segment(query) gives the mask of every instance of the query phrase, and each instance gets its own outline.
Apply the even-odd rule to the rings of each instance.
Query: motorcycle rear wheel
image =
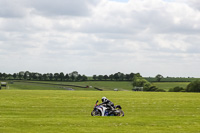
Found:
[[[122,117],[124,116],[124,112],[121,110],[120,109],[120,113],[117,114],[117,116]]]
[[[91,113],[91,116],[101,116],[101,112],[100,111],[96,111],[94,109]]]

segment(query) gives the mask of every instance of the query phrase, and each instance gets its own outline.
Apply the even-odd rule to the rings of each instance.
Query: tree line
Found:
[[[108,75],[94,75],[91,77],[87,77],[89,76],[79,74],[77,71],[74,71],[70,73],[64,74],[63,72],[57,73],[46,73],[42,74],[37,72],[21,71],[22,72],[10,74],[2,73],[0,71],[0,80],[28,80],[45,81],[86,81],[90,80],[97,81],[132,81],[135,75],[140,76],[141,76],[140,73],[135,73],[125,74],[120,72]]]
[[[114,81],[112,80],[119,81],[126,81],[124,80],[128,81],[132,81],[135,76],[141,77],[139,76],[141,76],[140,73],[134,73],[126,74],[119,72],[118,73],[107,75],[93,75],[92,79],[93,77],[93,80],[103,81],[101,80],[108,81],[106,80]]]
[[[0,79],[3,80],[29,80],[46,81],[85,81],[89,78],[87,76],[79,74],[77,71],[74,71],[70,73],[64,74],[63,72],[57,73],[46,73],[42,74],[37,72],[21,71],[22,72],[12,74],[0,73]]]

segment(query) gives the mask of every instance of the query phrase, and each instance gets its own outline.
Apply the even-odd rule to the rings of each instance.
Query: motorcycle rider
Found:
[[[106,106],[109,112],[109,115],[113,113],[114,113],[114,108],[115,110],[114,103],[110,101],[110,100],[105,97],[102,97],[102,103],[99,105],[105,105],[105,108]]]

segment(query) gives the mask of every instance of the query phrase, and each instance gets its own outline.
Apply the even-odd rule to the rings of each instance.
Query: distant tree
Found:
[[[3,79],[5,80],[6,79],[8,75],[5,73],[3,73]]]
[[[76,79],[74,75],[70,75],[70,79],[71,81],[75,81],[75,79]]]
[[[14,80],[15,79],[17,78],[17,74],[15,72],[13,75]]]
[[[23,79],[27,80],[28,79],[28,75],[25,73],[23,77]]]
[[[106,75],[104,75],[103,78],[104,80],[108,80],[106,79],[110,78]]]
[[[0,73],[0,79],[3,79],[3,73]]]
[[[13,76],[11,74],[7,74],[7,79],[10,79],[8,80],[13,79]]]
[[[93,80],[96,80],[97,78],[97,76],[95,75],[93,75]]]
[[[141,77],[143,77],[139,74],[141,73],[137,73],[135,74],[134,75],[134,76]]]
[[[50,80],[50,73],[45,74],[47,75],[47,79],[45,80]]]
[[[59,73],[54,73],[54,77],[56,81],[59,79]]]
[[[110,76],[109,74],[109,79],[112,80],[114,79],[114,75],[112,73]]]
[[[130,73],[130,77],[129,80],[133,80],[135,74],[134,73]]]
[[[54,76],[51,72],[49,75],[49,79],[52,81],[54,77]]]
[[[130,73],[130,80],[134,80],[133,79],[135,75],[134,73]]]
[[[20,73],[19,71],[19,79],[23,79],[25,72],[21,71]]]
[[[149,82],[139,75],[135,75],[133,81],[132,85],[134,86],[132,87],[144,87],[142,88],[146,91],[147,90],[152,86],[150,82]],[[139,77],[138,78],[138,76],[139,76]]]
[[[125,76],[125,80],[130,80],[130,74],[126,74]]]
[[[77,71],[73,71],[72,73],[69,73],[69,76],[72,81],[75,81],[78,76],[79,75]]]
[[[29,76],[30,72],[28,71],[26,71],[23,76],[23,77],[25,80],[29,79]]]
[[[200,92],[200,80],[195,80],[197,81],[193,81],[187,86],[186,91],[187,92]]]
[[[68,81],[69,81],[69,75],[67,73],[65,76],[65,80]]]
[[[63,72],[62,71],[59,75],[60,80],[63,81],[65,76]]]
[[[125,77],[123,73],[120,73],[119,76],[119,80],[122,80],[123,81]]]
[[[30,72],[29,75],[29,80],[32,80],[33,78],[33,73]]]
[[[124,74],[120,72],[114,74],[114,79],[117,80],[124,80]]]
[[[163,76],[159,74],[154,77],[156,78],[159,83],[163,77]]]
[[[99,75],[98,78],[98,80],[102,80],[103,79],[103,75]]]
[[[32,76],[34,80],[38,80],[39,78],[39,73],[32,73]]]
[[[119,72],[114,74],[114,78],[115,80],[119,80],[120,77],[119,77],[121,73]]]
[[[49,78],[47,74],[43,74],[42,77],[43,80],[49,80]]]
[[[87,76],[83,75],[82,78],[83,81],[87,81],[88,77],[87,79]]]
[[[82,76],[80,74],[76,77],[76,81],[81,81],[82,80]]]

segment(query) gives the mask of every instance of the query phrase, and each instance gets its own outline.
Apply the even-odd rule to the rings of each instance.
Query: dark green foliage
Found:
[[[103,80],[103,75],[99,75],[97,78],[99,79],[97,80],[101,80],[99,81]]]
[[[96,80],[97,78],[97,76],[95,75],[93,75],[93,80]]]
[[[191,82],[188,86],[187,85],[186,92],[200,92],[200,80],[198,80]]]
[[[87,76],[83,75],[82,77],[82,81],[87,81],[88,77],[87,79]]]
[[[179,92],[186,92],[186,90],[184,89]]]
[[[114,78],[115,80],[119,80],[120,78],[120,74],[122,73],[119,72],[114,74]]]
[[[129,80],[130,79],[130,75],[128,74],[126,74],[125,77],[126,80]]]
[[[110,76],[109,74],[109,79],[112,81],[114,79],[114,75],[112,73]]]
[[[158,88],[155,86],[151,86],[151,87],[144,89],[144,91],[156,91]]]
[[[69,74],[66,74],[65,76],[65,80],[68,81],[69,79]],[[53,79],[53,78],[52,77],[52,79]]]
[[[151,87],[151,83],[146,80],[142,77],[135,75],[133,81],[132,85],[134,86],[132,87],[143,87],[144,89],[144,91],[146,91]]]
[[[159,92],[167,92],[163,89],[157,89],[154,91]]]
[[[189,82],[197,80],[200,80],[200,78],[195,78],[189,77],[185,78],[187,77],[165,77],[167,78],[162,78],[160,82]],[[153,77],[146,77],[144,78],[150,82],[157,82],[157,78]]]
[[[106,75],[103,76],[104,80],[108,80],[106,79],[110,78]]]
[[[155,92],[153,91],[158,92],[167,92],[163,89],[159,89],[159,88],[155,86],[151,86],[151,87],[144,89],[144,91],[150,91]]]
[[[182,87],[177,86],[168,90],[170,91],[168,92],[183,92],[184,90],[184,88]]]
[[[162,75],[159,74],[155,76],[157,77],[155,77],[159,83],[163,77],[164,78]]]
[[[59,79],[62,81],[63,81],[65,76],[63,72],[62,71],[59,75]]]

